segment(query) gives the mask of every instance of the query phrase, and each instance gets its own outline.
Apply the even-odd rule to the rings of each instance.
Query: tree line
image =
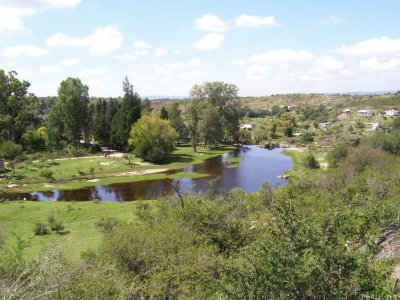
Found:
[[[169,139],[172,144],[184,142],[190,142],[195,152],[199,142],[206,146],[210,146],[222,143],[233,143],[239,127],[239,109],[237,101],[238,88],[234,85],[221,82],[207,82],[201,85],[195,85],[190,92],[192,99],[183,107],[177,102],[171,102],[159,112],[155,112],[151,106],[151,101],[141,98],[127,78],[123,81],[122,89],[123,95],[120,99],[99,99],[95,101],[90,101],[89,94],[89,87],[78,78],[69,77],[60,83],[56,99],[47,99],[39,101],[35,95],[29,92],[29,82],[18,80],[16,72],[0,70],[0,156],[7,157],[24,150],[30,152],[62,149],[68,146],[76,148],[98,145],[111,147],[121,151],[128,151],[143,148],[134,136],[139,131],[132,128],[143,116],[153,116],[145,119],[150,126],[142,127],[143,135],[147,137],[154,137],[154,140]],[[156,124],[161,124],[158,119],[167,120],[165,124],[175,131],[169,137],[155,134]],[[165,141],[156,145],[153,140],[147,140],[151,147],[160,147],[161,151],[170,152],[171,147],[162,147]]]

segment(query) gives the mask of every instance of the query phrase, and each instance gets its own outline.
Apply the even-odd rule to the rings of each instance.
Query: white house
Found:
[[[391,117],[398,116],[399,114],[399,112],[397,110],[391,109],[385,112],[386,116]]]
[[[379,122],[376,122],[372,123],[372,130],[376,131],[377,130],[380,128],[380,123]]]
[[[369,109],[365,109],[357,111],[357,115],[360,116],[365,116],[367,117],[372,116],[372,111]]]
[[[351,113],[353,111],[351,109],[347,108],[348,109],[344,109],[342,112],[342,114],[343,114],[347,115]]]
[[[253,127],[251,124],[245,124],[241,126],[240,129],[247,131],[252,131]]]

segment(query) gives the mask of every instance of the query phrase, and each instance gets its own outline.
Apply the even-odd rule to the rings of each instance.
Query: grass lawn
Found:
[[[0,229],[6,232],[6,242],[11,245],[15,245],[18,237],[22,239],[28,243],[25,253],[27,257],[32,257],[37,255],[46,244],[59,244],[69,256],[76,258],[84,251],[90,248],[96,248],[101,242],[102,234],[96,226],[96,222],[102,217],[114,217],[134,223],[138,221],[137,216],[137,207],[140,201],[123,203],[89,202],[54,202],[9,201],[0,203]],[[48,223],[48,217],[53,213],[56,218],[62,220],[65,227],[66,234],[57,234],[53,232],[50,234],[42,236],[35,236],[33,230],[35,223],[38,222]],[[153,201],[147,201],[151,208]]]
[[[311,170],[306,168],[303,163],[308,153],[307,151],[302,152],[300,151],[283,150],[282,153],[292,158],[293,168],[289,171],[285,173],[289,175],[290,175],[291,180],[295,180],[303,178],[309,174],[309,172],[315,172],[315,170]],[[326,153],[317,153],[319,154],[315,154],[315,156],[319,163],[322,164],[326,163],[325,159],[326,157]],[[325,170],[324,169],[321,165],[321,170]]]
[[[43,191],[57,189],[61,190],[76,189],[88,186],[110,184],[120,182],[129,182],[152,179],[159,179],[168,177],[172,178],[177,175],[170,175],[163,173],[167,170],[178,169],[184,168],[191,164],[200,163],[205,160],[234,150],[234,147],[225,147],[220,150],[209,150],[199,146],[196,153],[190,146],[179,146],[172,154],[168,160],[163,164],[155,164],[144,162],[140,159],[134,157],[129,165],[126,159],[100,156],[85,158],[58,160],[53,160],[27,162],[17,165],[13,172],[7,172],[14,175],[12,179],[0,178],[0,192],[22,192]],[[51,170],[54,178],[61,182],[50,183],[50,180],[40,176],[40,170],[47,169]],[[179,176],[187,178],[192,178],[204,176],[204,174],[197,174],[186,172],[180,172]],[[9,183],[19,185],[12,188],[7,187]],[[151,174],[146,174],[146,172],[155,172]],[[91,172],[92,167],[93,175]]]

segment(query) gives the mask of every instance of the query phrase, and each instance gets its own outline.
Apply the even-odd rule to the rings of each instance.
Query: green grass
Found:
[[[103,234],[100,232],[95,224],[101,217],[113,217],[133,223],[138,222],[137,213],[137,207],[140,201],[123,203],[91,202],[45,202],[16,201],[12,202],[4,202],[0,203],[0,226],[6,231],[7,243],[15,246],[18,236],[28,243],[25,253],[27,257],[32,257],[37,255],[46,244],[59,244],[70,257],[79,257],[82,252],[88,249],[99,246]],[[60,235],[53,232],[44,236],[35,236],[33,232],[33,227],[36,222],[42,222],[47,223],[47,219],[53,213],[59,219],[63,221],[67,233]],[[152,200],[145,203],[152,205]]]
[[[104,185],[121,182],[129,182],[153,179],[174,178],[175,175],[169,175],[164,173],[116,176],[119,173],[160,169],[167,170],[179,169],[184,168],[191,164],[197,164],[209,158],[233,151],[234,147],[225,147],[220,150],[209,150],[199,146],[196,153],[190,146],[180,146],[175,150],[166,163],[162,164],[156,164],[146,163],[144,166],[142,160],[138,158],[134,158],[129,166],[124,158],[115,158],[99,156],[92,158],[85,158],[65,160],[37,162],[31,162],[18,165],[14,172],[14,179],[0,179],[0,191],[7,192],[22,192],[43,191],[56,189],[63,190],[77,189],[88,186],[99,185]],[[49,183],[49,180],[39,176],[41,169],[51,169],[56,180],[66,180],[56,183]],[[197,174],[185,172],[179,175],[188,178],[194,178],[206,176],[205,174]],[[20,185],[11,189],[5,186],[10,183],[14,183]],[[94,167],[94,175],[90,174],[90,167]],[[83,172],[80,179],[78,179],[76,173]],[[93,175],[96,180],[95,182],[87,181],[92,179]]]
[[[233,163],[237,163],[243,160],[243,158],[241,157],[233,157],[229,158],[224,158],[224,161]]]

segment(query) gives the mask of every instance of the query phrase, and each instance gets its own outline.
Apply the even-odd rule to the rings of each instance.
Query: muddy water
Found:
[[[191,192],[204,191],[208,186],[210,180],[220,177],[217,187],[223,189],[241,188],[246,192],[253,192],[258,190],[264,182],[268,182],[271,186],[287,184],[285,180],[277,177],[292,168],[291,158],[282,154],[280,149],[268,150],[259,148],[255,146],[249,146],[224,155],[209,159],[199,164],[192,165],[184,169],[176,170],[171,173],[184,171],[197,173],[208,174],[208,177],[193,179],[181,179],[180,184],[181,188],[187,192]],[[45,201],[61,200],[62,201],[85,201],[97,199],[104,201],[131,201],[141,199],[156,199],[160,194],[172,193],[174,180],[170,179],[160,179],[126,183],[118,183],[105,186],[100,185],[74,190],[55,190],[43,192],[36,192],[29,194],[18,194],[12,195],[11,199],[21,199]],[[239,157],[244,159],[238,163],[237,168],[227,168],[230,163],[224,160],[231,157]]]

